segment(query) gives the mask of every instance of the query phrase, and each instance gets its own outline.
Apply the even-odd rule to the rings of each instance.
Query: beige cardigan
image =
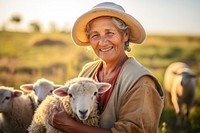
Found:
[[[164,103],[164,95],[161,87],[155,77],[132,57],[129,58],[123,65],[118,77],[113,91],[109,101],[104,111],[101,116],[101,120],[100,122],[101,128],[110,129],[114,133],[154,133],[158,132],[157,130]],[[79,76],[86,77],[93,77],[103,61],[98,61],[92,62],[85,65]]]

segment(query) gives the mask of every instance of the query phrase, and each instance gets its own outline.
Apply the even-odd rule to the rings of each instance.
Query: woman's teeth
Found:
[[[106,52],[112,49],[114,47],[110,47],[105,49],[100,49],[101,52]]]

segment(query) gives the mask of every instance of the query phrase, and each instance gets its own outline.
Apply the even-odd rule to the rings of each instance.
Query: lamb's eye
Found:
[[[97,94],[97,92],[94,92],[94,96],[98,95]]]
[[[6,101],[4,100],[9,100],[11,98],[7,96],[8,97],[4,97],[6,98],[2,101],[2,103]]]
[[[70,97],[72,97],[72,94],[69,94]]]
[[[9,97],[4,98],[7,100],[8,100],[11,98]]]
[[[50,90],[50,93],[54,92],[52,91],[54,90]]]

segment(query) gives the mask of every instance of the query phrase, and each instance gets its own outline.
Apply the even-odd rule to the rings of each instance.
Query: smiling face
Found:
[[[122,58],[125,56],[126,56],[124,48],[124,44],[127,40],[128,42],[128,34],[127,34],[118,28],[113,22],[112,18],[110,17],[100,17],[95,19],[90,22],[89,27],[88,36],[90,44],[94,51],[97,56],[106,62],[115,61],[120,58]]]

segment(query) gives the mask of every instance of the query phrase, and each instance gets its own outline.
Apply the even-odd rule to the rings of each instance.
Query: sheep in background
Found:
[[[184,119],[184,124],[189,121],[188,120],[189,112],[193,102],[194,102],[195,96],[195,92],[196,84],[195,79],[196,75],[192,72],[190,68],[187,64],[180,62],[175,62],[168,66],[168,67],[166,70],[164,77],[164,82],[163,82],[166,93],[172,102],[174,108],[177,115],[178,115],[177,120],[177,126],[181,126],[181,118],[183,114],[182,108],[185,103],[186,106],[186,115]]]
[[[55,85],[53,82],[43,78],[42,79],[38,79],[34,84],[24,84],[20,86],[20,89],[24,91],[25,92],[29,92],[30,94],[30,95],[36,104],[36,106],[40,104],[46,97],[47,95],[51,95],[54,89],[61,87],[61,85]]]
[[[105,92],[109,89],[111,85],[108,83],[100,83],[96,82],[92,79],[79,77],[71,80],[66,83],[65,86],[59,88],[54,90],[53,92],[53,96],[47,96],[47,97],[40,105],[37,109],[34,115],[34,117],[32,123],[28,129],[30,133],[42,133],[46,132],[51,133],[62,133],[62,132],[55,129],[50,125],[49,124],[47,119],[49,112],[46,112],[53,106],[60,110],[65,110],[70,116],[76,120],[85,124],[98,127],[99,125],[99,113],[97,105],[97,99],[96,101],[97,94],[100,94]]]
[[[26,133],[28,132],[27,129],[31,123],[33,116],[32,104],[29,97],[24,95],[23,96],[23,92],[18,90],[14,90],[13,88],[9,87],[0,86],[0,133]]]

